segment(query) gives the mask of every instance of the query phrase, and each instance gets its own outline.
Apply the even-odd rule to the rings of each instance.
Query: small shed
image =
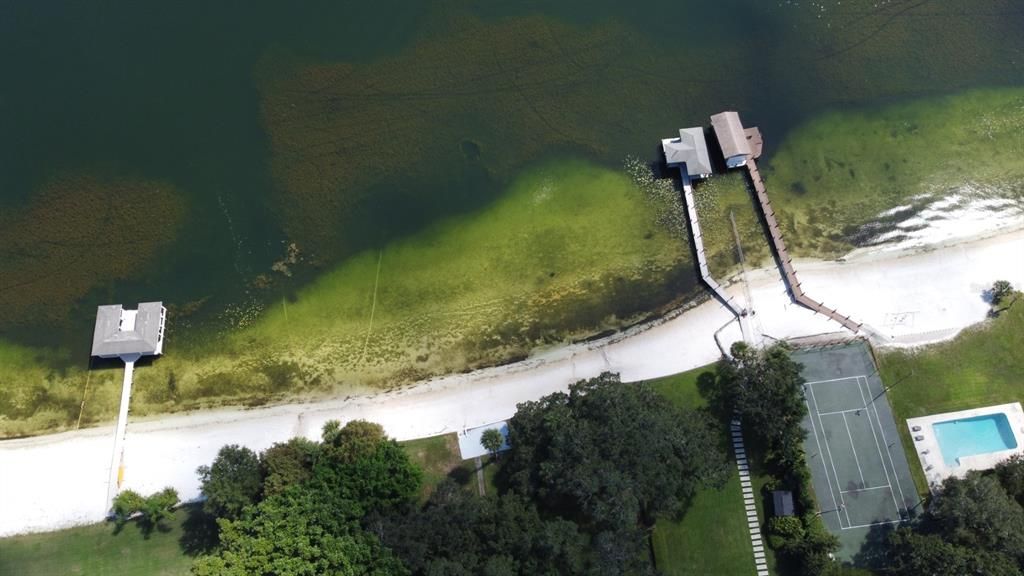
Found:
[[[692,178],[704,178],[710,176],[713,172],[703,129],[698,127],[680,129],[678,138],[667,138],[662,140],[662,144],[667,166],[672,167],[678,167],[682,170],[684,164],[686,174]]]
[[[738,113],[734,111],[726,111],[711,116],[711,123],[723,154],[725,158],[727,167],[732,168],[743,166],[752,155],[752,150]]]
[[[120,304],[98,306],[91,355],[103,358],[114,358],[130,355],[144,356],[161,354],[166,320],[166,309],[161,302],[147,302],[139,304],[136,310],[124,309]]]
[[[772,491],[773,510],[774,516],[793,516],[795,512],[794,511],[793,496],[791,491]]]

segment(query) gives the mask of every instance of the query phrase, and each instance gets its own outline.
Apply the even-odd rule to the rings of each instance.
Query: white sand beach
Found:
[[[324,421],[363,418],[381,423],[390,435],[401,440],[430,436],[503,420],[513,415],[517,404],[567,387],[572,382],[608,371],[618,372],[626,382],[659,377],[711,363],[721,356],[715,340],[716,331],[725,346],[740,338],[740,330],[726,309],[713,299],[682,314],[599,341],[554,349],[520,363],[427,381],[400,392],[257,409],[224,410],[167,416],[153,421],[130,421],[125,446],[125,487],[146,493],[168,486],[176,487],[184,501],[200,497],[195,467],[210,463],[221,445],[233,443],[260,450],[297,434],[316,438]],[[919,242],[904,250],[861,250],[840,262],[796,261],[796,267],[806,293],[862,323],[879,345],[913,346],[950,338],[964,328],[985,319],[988,308],[982,293],[997,279],[1009,280],[1019,287],[1024,284],[1024,231],[1017,226],[999,228],[999,235],[942,246]],[[106,427],[0,443],[0,536],[46,530],[99,521],[105,517],[113,423]],[[819,335],[843,331],[839,325],[792,303],[774,266],[748,273],[749,287],[735,281],[727,290],[743,302],[749,289],[754,315],[749,319],[752,330],[765,340]]]

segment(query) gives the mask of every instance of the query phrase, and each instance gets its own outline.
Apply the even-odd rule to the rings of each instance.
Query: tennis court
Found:
[[[919,500],[882,383],[865,344],[857,343],[826,348],[794,352],[794,359],[803,364],[804,388],[808,412],[804,425],[807,432],[805,446],[819,508],[825,524],[841,541],[840,558],[850,560],[860,550],[870,530],[895,525],[910,518]]]

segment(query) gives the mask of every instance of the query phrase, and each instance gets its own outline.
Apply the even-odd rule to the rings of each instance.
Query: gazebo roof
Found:
[[[106,358],[111,358],[129,354],[151,355],[160,353],[162,336],[161,321],[164,309],[161,302],[139,303],[137,310],[123,310],[121,305],[106,305],[98,307],[91,355]]]
[[[675,167],[685,163],[688,176],[701,176],[713,173],[703,129],[698,127],[681,129],[679,138],[662,139],[662,143],[667,165],[671,167]]]

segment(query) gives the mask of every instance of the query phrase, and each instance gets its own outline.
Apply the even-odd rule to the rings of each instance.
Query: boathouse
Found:
[[[685,164],[686,168],[685,173],[692,178],[706,178],[713,173],[703,129],[698,127],[680,129],[678,138],[670,138],[662,139],[662,146],[666,161],[668,167],[680,167]]]
[[[751,158],[753,151],[737,112],[733,111],[726,111],[711,116],[711,123],[723,154],[728,168],[742,167]]]
[[[117,358],[127,356],[139,356],[158,355],[162,353],[166,311],[161,302],[139,303],[137,310],[124,309],[121,305],[106,305],[98,307],[91,355],[103,358]]]

